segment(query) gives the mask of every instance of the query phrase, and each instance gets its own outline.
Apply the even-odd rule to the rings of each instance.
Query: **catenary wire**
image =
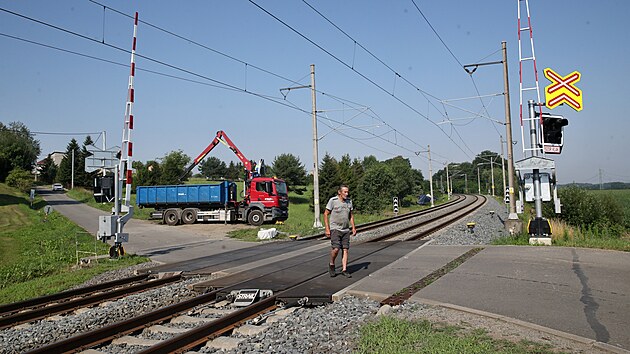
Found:
[[[287,23],[270,12],[252,0],[248,1],[274,19],[322,51],[363,78],[377,88],[386,93],[405,106],[435,126],[447,136],[466,156],[470,157],[470,155],[456,142],[436,123],[412,106],[398,97],[394,95],[382,86],[361,72],[355,69],[335,55],[291,26]]]
[[[148,22],[147,21],[139,20],[139,22],[163,32],[197,46],[245,65],[247,67],[251,67],[268,74],[295,84],[300,84],[300,82],[303,78],[296,81],[281,75],[247,62],[228,54],[205,45],[189,38],[182,36],[164,28]],[[94,0],[87,0],[104,8],[126,17],[132,19],[135,18],[121,11],[100,3]],[[389,127],[395,130],[399,134],[403,136],[412,143],[417,144],[415,141],[407,137],[401,132],[392,127],[380,118],[379,119]],[[367,51],[384,65],[393,71],[389,66],[366,49],[366,48],[359,44],[363,49]],[[436,99],[438,98],[419,88],[412,84],[417,90]],[[327,93],[316,90],[318,92],[325,94]],[[335,96],[328,94],[328,96],[333,97]]]
[[[205,76],[153,58],[136,53],[136,56],[173,69],[216,83],[214,87],[232,90],[253,95],[290,108],[298,110],[306,114],[311,114],[311,112],[302,109],[293,105],[284,103],[281,99],[249,91]],[[73,31],[26,16],[6,9],[0,8],[0,10],[11,14],[69,34],[74,35],[80,38],[112,48],[127,53],[129,51],[114,45],[97,40]],[[57,50],[117,65],[127,66],[125,64],[117,63],[113,61],[84,54],[40,43],[9,35],[4,36],[19,40]],[[395,142],[390,141],[363,129],[358,129],[363,131],[400,148],[415,154],[415,152]],[[171,75],[148,70],[145,71],[165,76],[198,83],[205,84],[200,82]],[[367,144],[345,134],[341,134],[363,145],[368,146]],[[358,128],[336,121],[336,123],[353,128]],[[386,152],[373,147],[372,148],[385,153],[391,154],[390,152]],[[328,118],[329,121],[335,121]]]

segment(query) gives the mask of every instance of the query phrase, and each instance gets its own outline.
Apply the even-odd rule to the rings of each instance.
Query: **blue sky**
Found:
[[[0,122],[22,121],[35,133],[79,133],[74,135],[37,134],[43,153],[64,149],[73,136],[80,144],[88,133],[101,144],[100,132],[107,131],[107,146],[120,145],[129,72],[130,54],[112,47],[130,50],[133,22],[129,17],[138,10],[141,22],[138,29],[137,53],[153,60],[137,57],[135,117],[134,159],[144,161],[157,158],[177,149],[195,158],[220,130],[224,130],[250,160],[266,159],[269,165],[277,154],[294,153],[309,170],[313,167],[310,90],[293,90],[284,98],[279,88],[309,84],[309,65],[315,63],[320,159],[326,152],[338,158],[347,153],[353,158],[374,155],[382,160],[402,154],[428,177],[427,145],[431,146],[434,172],[448,162],[470,161],[482,150],[500,151],[500,134],[505,138],[505,127],[492,121],[504,121],[503,82],[501,65],[480,67],[471,78],[459,65],[501,60],[501,41],[507,41],[515,161],[523,158],[519,112],[519,84],[517,26],[517,1],[493,0],[478,2],[450,1],[414,1],[440,37],[434,33],[412,1],[253,1],[300,33],[294,32],[249,1],[99,1],[103,6],[87,0],[49,1],[0,1],[0,8],[94,39],[88,40],[0,10]],[[550,1],[530,0],[530,8],[541,91],[549,83],[541,73],[546,66],[565,76],[576,69],[583,74],[578,86],[584,93],[584,109],[579,113],[564,105],[551,111],[569,118],[563,153],[548,156],[556,161],[559,182],[599,182],[600,168],[603,181],[630,181],[630,164],[625,154],[630,148],[630,125],[626,103],[630,88],[630,33],[625,26],[630,9],[630,1]],[[121,64],[117,65],[28,43],[23,39]],[[229,150],[219,146],[212,154],[227,161],[236,159]],[[348,37],[311,9],[309,4],[346,33]],[[203,48],[160,30],[166,30],[207,47]],[[474,116],[487,110],[490,118]]]

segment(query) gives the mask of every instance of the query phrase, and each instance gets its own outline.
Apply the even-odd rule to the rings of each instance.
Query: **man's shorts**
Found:
[[[349,230],[344,232],[344,231],[337,230],[333,229],[332,231],[331,229],[331,245],[333,249],[349,249],[351,231]]]

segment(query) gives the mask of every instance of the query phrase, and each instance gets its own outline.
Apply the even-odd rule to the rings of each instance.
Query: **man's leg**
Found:
[[[335,260],[339,250],[338,248],[331,248],[330,259],[328,272],[330,277],[334,277],[337,275],[335,269]]]
[[[347,270],[348,254],[349,249],[343,249],[342,258],[342,271],[346,271]]]
[[[339,250],[338,248],[331,248],[330,257],[330,265],[334,265],[335,263],[336,258],[338,254]]]

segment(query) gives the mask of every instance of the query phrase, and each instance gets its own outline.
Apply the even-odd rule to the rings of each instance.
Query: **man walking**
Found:
[[[331,198],[328,202],[324,213],[325,231],[326,236],[331,239],[331,248],[329,268],[329,276],[334,277],[337,275],[335,271],[335,260],[341,248],[343,250],[342,257],[342,270],[341,275],[351,279],[351,275],[347,270],[348,254],[350,239],[350,235],[356,235],[356,231],[352,209],[353,211],[352,201],[348,198],[349,188],[347,185],[341,185],[338,189],[337,196]]]

